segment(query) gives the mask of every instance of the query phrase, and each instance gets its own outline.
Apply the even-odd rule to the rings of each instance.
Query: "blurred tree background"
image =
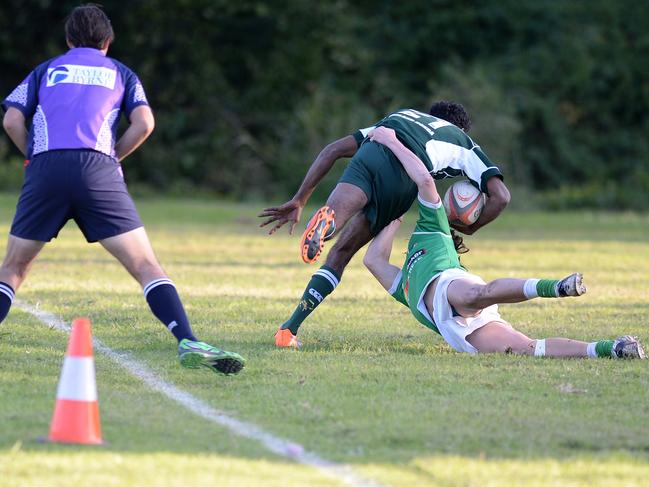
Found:
[[[374,123],[388,112],[404,106],[426,110],[434,99],[453,99],[467,106],[475,123],[471,135],[501,167],[509,183],[534,194],[548,207],[649,208],[649,2],[645,0],[410,0],[399,2],[388,0],[265,0],[103,1],[117,35],[109,54],[134,69],[142,80],[157,118],[157,129],[143,148],[123,163],[130,185],[169,192],[206,191],[233,198],[280,199],[292,195],[317,152],[329,141]],[[63,21],[76,2],[47,0],[4,0],[0,5],[0,96],[5,97],[39,63],[64,51]],[[17,187],[21,179],[20,156],[4,135],[0,139],[0,188]],[[342,166],[327,181],[319,195],[328,192]]]

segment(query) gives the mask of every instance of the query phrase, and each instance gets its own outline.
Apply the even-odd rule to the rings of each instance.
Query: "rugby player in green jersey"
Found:
[[[456,351],[472,353],[504,352],[537,356],[560,357],[588,357],[645,358],[643,348],[635,337],[627,336],[590,343],[564,338],[533,339],[518,331],[502,319],[498,311],[498,303],[516,303],[539,297],[555,298],[581,295],[586,291],[581,274],[575,273],[561,280],[503,278],[486,283],[478,276],[468,273],[460,264],[450,231],[449,223],[433,178],[425,165],[417,155],[398,140],[394,130],[384,127],[379,127],[368,134],[371,140],[388,148],[399,160],[418,188],[419,219],[410,239],[405,263],[401,269],[389,263],[393,240],[400,223],[398,219],[382,230],[369,246],[363,262],[381,284],[395,299],[409,308],[417,320],[441,335]]]
[[[348,157],[352,159],[324,207],[320,208],[308,224],[300,245],[303,261],[313,263],[321,253],[325,241],[342,231],[327,257],[325,264],[313,274],[294,313],[280,328],[275,337],[276,346],[299,347],[296,335],[301,323],[336,287],[346,266],[356,252],[366,244],[386,226],[409,209],[417,195],[417,188],[393,154],[385,147],[366,138],[373,126],[333,142],[324,148],[310,167],[296,195],[282,206],[265,209],[260,216],[268,218],[261,225],[273,224],[271,234],[288,222],[290,234],[299,220],[304,206],[317,185],[338,159]],[[464,175],[487,196],[486,204],[479,219],[469,227],[457,228],[464,233],[470,234],[497,217],[509,201],[509,193],[503,182],[501,172],[465,132],[469,130],[471,122],[462,105],[450,102],[438,102],[433,104],[428,114],[411,109],[403,109],[389,115],[375,125],[389,127],[395,130],[399,139],[423,161],[435,180]]]

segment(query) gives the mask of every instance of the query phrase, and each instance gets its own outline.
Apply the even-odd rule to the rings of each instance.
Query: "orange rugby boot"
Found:
[[[325,240],[330,237],[333,233],[329,228],[335,228],[334,218],[335,214],[334,210],[326,206],[324,206],[317,211],[309,222],[305,231],[302,236],[300,245],[302,258],[304,262],[310,264],[316,261],[322,252]]]
[[[279,347],[300,348],[301,344],[297,339],[296,335],[293,335],[290,329],[284,329],[280,328],[275,335],[275,344]]]

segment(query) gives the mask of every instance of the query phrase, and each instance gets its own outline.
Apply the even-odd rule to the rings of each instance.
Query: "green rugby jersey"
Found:
[[[419,218],[409,241],[407,255],[399,277],[389,292],[399,302],[409,307],[412,313],[419,322],[439,333],[437,327],[431,318],[422,300],[424,294],[431,281],[446,269],[457,268],[463,269],[454,246],[447,217],[441,201],[436,205],[423,200],[418,194]]]
[[[376,127],[381,126],[394,129],[399,140],[422,160],[436,180],[459,176],[465,176],[478,188],[487,195],[487,180],[494,176],[502,177],[500,170],[494,165],[480,148],[466,133],[456,126],[444,120],[425,113],[410,109],[403,109],[389,115],[373,126],[356,131],[353,135],[359,146],[365,139],[368,133]]]

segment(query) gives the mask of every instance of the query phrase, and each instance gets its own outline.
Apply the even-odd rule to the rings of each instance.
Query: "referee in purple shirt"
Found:
[[[124,181],[120,162],[139,147],[154,130],[154,118],[140,80],[128,67],[106,55],[114,36],[110,20],[99,6],[83,5],[73,9],[65,23],[66,42],[70,50],[37,66],[2,102],[4,112],[3,125],[8,135],[28,161],[23,185],[8,239],[7,253],[0,269],[0,323],[5,319],[18,289],[39,252],[71,218],[75,221],[88,242],[98,242],[116,258],[141,285],[152,312],[168,328],[178,341],[178,354],[181,365],[190,368],[205,367],[224,374],[238,373],[246,363],[240,355],[218,349],[198,340],[194,335],[175,286],[158,263],[138,213]],[[129,122],[128,128],[118,138],[117,129],[122,112]]]

